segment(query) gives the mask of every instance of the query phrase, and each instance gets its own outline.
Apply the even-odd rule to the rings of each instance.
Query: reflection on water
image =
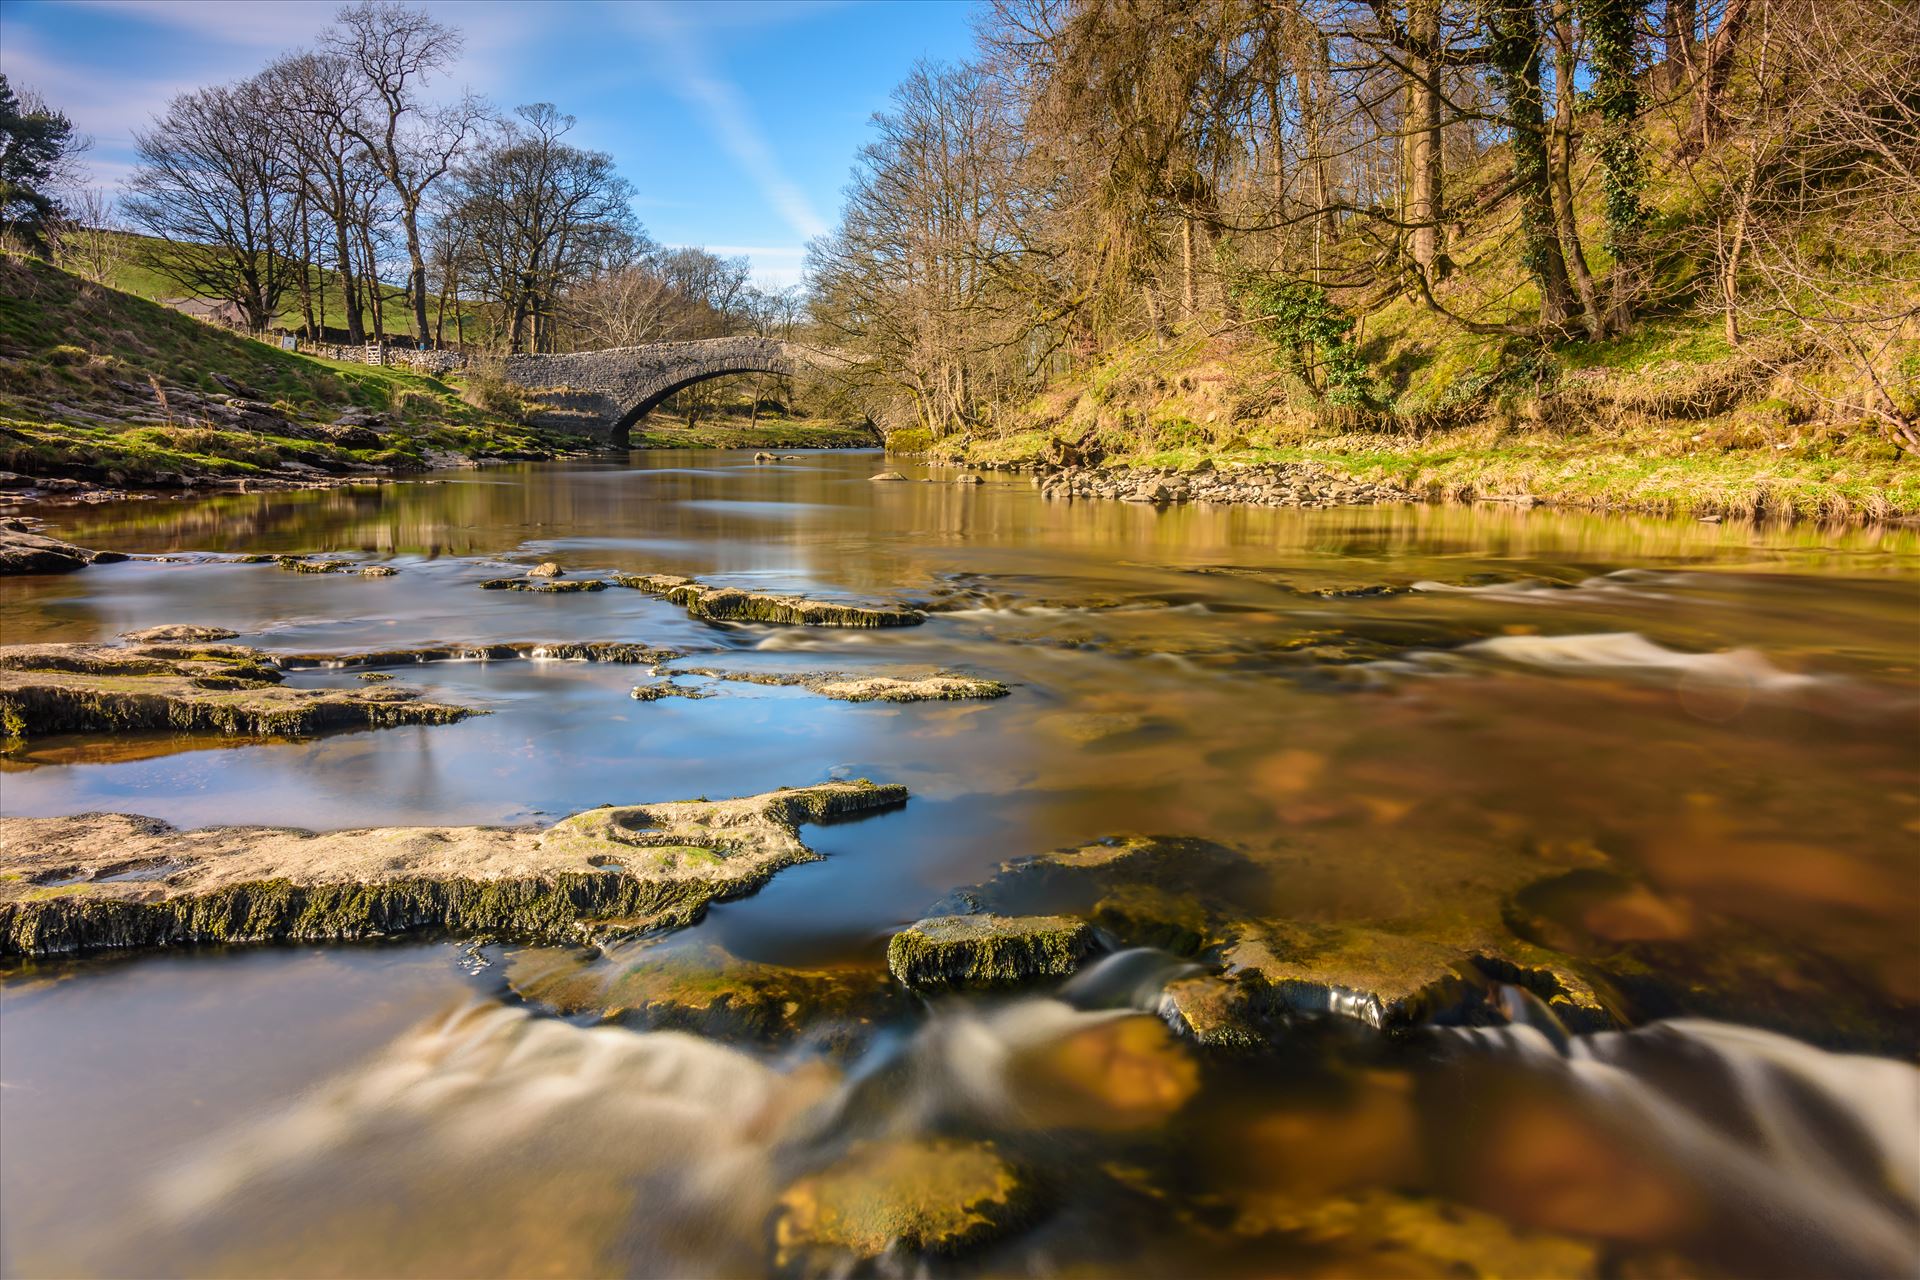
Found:
[[[826,860],[793,868],[685,934],[601,953],[517,949],[466,975],[443,946],[88,960],[0,981],[0,1264],[8,1273],[835,1274],[847,1255],[820,1243],[847,1188],[906,1168],[927,1187],[992,1173],[964,1266],[993,1274],[1886,1274],[1914,1258],[1913,1067],[1807,1047],[1894,1055],[1920,1051],[1920,769],[1916,769],[1920,531],[1772,528],[1451,507],[1286,512],[1043,502],[1025,481],[871,485],[876,456],[823,455],[760,468],[736,454],[466,472],[434,483],[61,510],[53,531],[85,544],[154,552],[331,551],[393,563],[397,577],[299,575],[202,556],[0,582],[5,640],[95,639],[166,622],[218,623],[283,653],[572,639],[646,642],[733,669],[954,666],[1013,684],[997,703],[851,706],[792,689],[727,683],[701,701],[629,699],[643,668],[543,660],[410,664],[396,678],[493,713],[456,724],[257,743],[164,736],[44,740],[3,760],[7,814],[121,810],[194,823],[537,822],[600,803],[743,794],[856,773],[909,786],[903,810],[807,833]],[[884,980],[886,935],[1010,859],[1132,832],[1176,836],[1224,854],[1151,889],[1185,907],[1473,945],[1506,938],[1576,958],[1634,1032],[1572,1040],[1531,1014],[1495,1038],[1304,1023],[1256,1058],[1197,1052],[1154,1019],[1160,988],[1197,959],[1130,951],[1049,996],[917,1004]],[[633,590],[551,596],[478,591],[478,581],[547,558],[576,574],[640,570],[921,603],[926,625],[869,634],[707,624]],[[353,672],[302,670],[291,685],[351,684]]]

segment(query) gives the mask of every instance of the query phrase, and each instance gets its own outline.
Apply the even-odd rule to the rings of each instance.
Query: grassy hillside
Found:
[[[550,452],[557,442],[517,423],[512,400],[475,395],[488,409],[469,404],[456,385],[400,369],[330,361],[294,353],[195,320],[130,293],[89,283],[35,260],[0,256],[0,468],[37,475],[62,475],[132,484],[191,475],[261,476],[295,463],[324,470],[419,466],[434,448],[475,455],[530,456]],[[354,409],[388,415],[377,444],[344,444],[314,438],[315,429]],[[258,410],[235,410],[234,400],[259,405]]]
[[[1870,425],[1834,417],[1826,392],[1845,393],[1847,372],[1823,369],[1782,334],[1758,333],[1744,350],[1728,345],[1720,317],[1701,303],[1700,277],[1708,265],[1678,247],[1700,242],[1697,192],[1684,187],[1670,167],[1648,192],[1662,244],[1643,321],[1627,336],[1599,343],[1479,335],[1426,307],[1410,290],[1386,297],[1356,289],[1331,295],[1357,319],[1354,341],[1367,368],[1371,403],[1365,408],[1331,407],[1290,368],[1285,351],[1233,307],[1162,340],[1116,348],[967,435],[934,441],[917,432],[894,433],[889,446],[968,460],[1014,462],[1037,458],[1054,438],[1090,444],[1116,466],[1172,466],[1316,460],[1439,496],[1513,498],[1686,514],[1899,519],[1920,518],[1920,468]],[[1470,209],[1450,250],[1458,269],[1435,293],[1442,306],[1484,322],[1526,321],[1538,311],[1537,292],[1512,251],[1512,198]],[[1589,262],[1598,277],[1606,273],[1598,181],[1589,173],[1575,204]],[[1889,357],[1909,396],[1920,402],[1920,334]],[[1498,150],[1458,190],[1499,190],[1505,186],[1507,157]],[[1911,297],[1887,300],[1890,310],[1920,302],[1920,247],[1915,248]]]
[[[123,232],[111,236],[116,252],[105,282],[114,288],[152,301],[192,296],[193,292],[169,267],[166,242],[137,233]],[[346,320],[344,297],[336,275],[317,266],[310,269],[317,319],[324,300],[324,323],[332,329],[344,329]],[[383,285],[381,316],[388,337],[414,335],[414,319],[397,286]],[[297,329],[303,322],[299,294],[290,288],[276,323],[282,328]],[[455,309],[449,309],[445,323],[450,342],[458,329]],[[364,318],[369,335],[374,327],[370,314]],[[468,331],[472,332],[475,321],[470,311],[467,317]],[[430,303],[429,322],[435,317]]]

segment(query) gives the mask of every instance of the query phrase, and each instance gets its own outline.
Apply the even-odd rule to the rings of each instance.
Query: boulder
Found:
[[[907,478],[902,474],[896,471],[884,471],[869,478],[874,482],[904,482]]]
[[[537,578],[557,578],[563,576],[564,570],[555,562],[547,561],[530,568],[527,572],[527,576]]]

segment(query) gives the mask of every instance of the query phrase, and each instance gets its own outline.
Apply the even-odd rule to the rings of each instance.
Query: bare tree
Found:
[[[547,103],[519,107],[515,117],[475,151],[458,173],[459,192],[449,217],[464,229],[475,286],[504,312],[506,344],[512,350],[552,350],[557,343],[562,299],[569,289],[614,265],[632,262],[645,243],[631,208],[631,187],[615,172],[611,156],[570,146],[563,140],[576,121]]]
[[[278,314],[293,272],[303,267],[289,256],[294,180],[283,145],[270,124],[270,91],[257,79],[178,95],[148,129],[134,135],[139,162],[124,207],[134,222],[164,242],[164,265],[199,297],[233,302],[251,330],[265,330]]]
[[[62,269],[95,283],[110,283],[127,256],[127,236],[119,227],[114,201],[101,190],[85,187],[64,199],[62,214],[48,227],[48,246],[53,262]]]
[[[344,117],[345,127],[389,184],[396,199],[409,262],[408,289],[417,338],[424,346],[429,336],[426,295],[427,265],[421,231],[422,210],[429,192],[450,170],[488,113],[483,103],[469,94],[444,106],[429,106],[420,95],[431,76],[450,67],[461,47],[460,33],[435,21],[425,10],[379,0],[364,0],[340,11],[334,28],[325,37],[326,48],[347,63],[355,77],[354,111]]]

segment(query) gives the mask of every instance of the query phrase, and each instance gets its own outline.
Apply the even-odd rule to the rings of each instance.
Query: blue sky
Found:
[[[656,240],[749,255],[760,283],[778,287],[798,279],[804,241],[834,223],[854,152],[867,136],[867,121],[918,59],[963,59],[971,48],[972,8],[961,0],[708,0],[704,4],[600,0],[436,0],[426,6],[468,37],[462,63],[440,88],[471,87],[501,108],[547,100],[579,118],[575,142],[612,153],[637,192],[636,211]],[[0,0],[0,67],[17,87],[34,87],[97,141],[89,160],[97,185],[112,190],[132,166],[132,135],[177,92],[250,74],[279,52],[309,44],[339,6],[331,0]]]

